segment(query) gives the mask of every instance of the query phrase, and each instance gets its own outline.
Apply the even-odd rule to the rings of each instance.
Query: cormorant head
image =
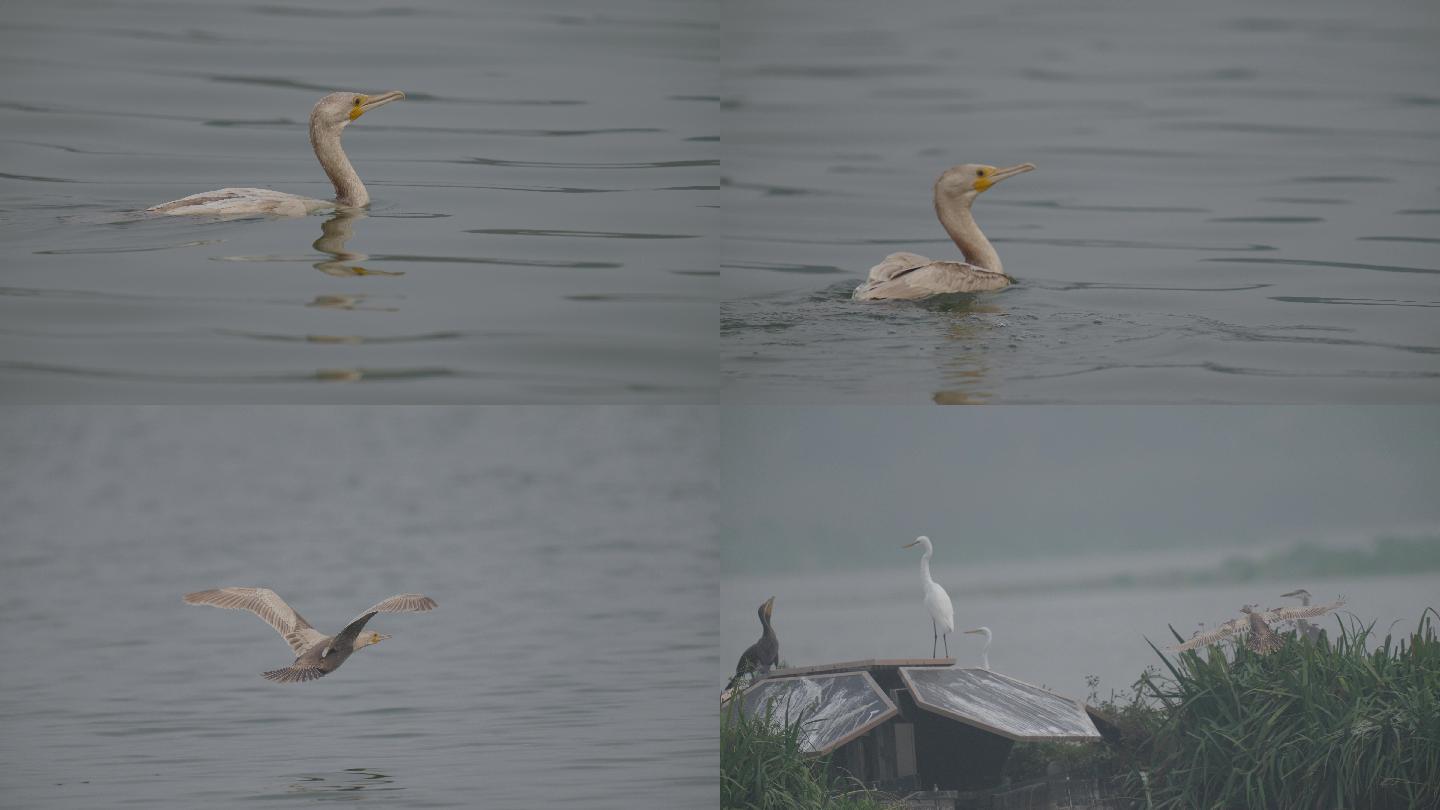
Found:
[[[1281,595],[1283,597],[1308,597],[1312,595],[1305,589],[1301,588]]]
[[[369,646],[390,638],[391,636],[374,632],[363,633],[360,639],[359,647]]]
[[[770,620],[773,610],[773,604],[776,598],[772,596],[761,605],[758,612],[762,622],[766,622]]]
[[[320,100],[311,111],[311,127],[320,126],[326,128],[343,128],[367,112],[391,102],[404,99],[405,95],[400,91],[388,91],[377,94],[368,94],[356,92],[338,92],[329,94]]]
[[[973,199],[976,195],[1008,177],[1031,171],[1036,168],[1034,164],[1025,163],[1005,168],[999,168],[983,164],[963,164],[949,168],[936,180],[935,189],[937,197]]]

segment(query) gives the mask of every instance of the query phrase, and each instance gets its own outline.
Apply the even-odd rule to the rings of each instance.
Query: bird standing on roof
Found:
[[[421,594],[403,594],[390,597],[362,612],[337,634],[327,637],[313,627],[273,591],[265,588],[227,587],[186,594],[183,599],[187,603],[246,610],[255,614],[282,635],[297,656],[292,666],[262,673],[267,680],[285,683],[302,682],[317,679],[335,670],[355,652],[391,637],[375,632],[362,632],[368,621],[378,613],[419,612],[428,611],[438,606],[434,600]]]
[[[771,624],[771,619],[775,597],[772,596],[759,606],[757,611],[762,628],[762,634],[759,640],[746,649],[737,663],[734,675],[726,689],[732,688],[747,673],[757,673],[763,676],[779,662],[779,647],[778,638]]]
[[[1172,651],[1180,652],[1216,642],[1241,630],[1249,630],[1249,636],[1245,645],[1260,655],[1268,655],[1283,646],[1283,639],[1274,633],[1270,623],[1316,617],[1334,611],[1345,604],[1344,599],[1322,605],[1272,609],[1264,612],[1258,611],[1258,605],[1246,605],[1240,609],[1244,617],[1231,620],[1210,631],[1198,634],[1185,642],[1166,648]]]
[[[919,545],[925,550],[921,562],[923,597],[923,603],[932,618],[932,658],[935,657],[937,644],[941,638],[945,638],[945,651],[948,658],[948,634],[954,631],[953,605],[946,591],[932,579],[929,565],[933,552],[933,546],[928,536],[920,536],[914,541],[902,547],[909,548]]]
[[[983,634],[985,641],[981,651],[982,668],[986,670],[990,670],[990,665],[988,659],[988,651],[994,636],[988,627],[982,626],[977,628],[964,631],[965,634]]]

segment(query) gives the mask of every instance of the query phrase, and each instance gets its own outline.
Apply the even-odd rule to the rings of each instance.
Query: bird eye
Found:
[[[978,177],[982,177],[986,174],[984,169],[978,169],[976,173],[977,178]]]
[[[359,97],[355,97],[354,102],[353,102],[355,106],[360,106],[363,100]]]

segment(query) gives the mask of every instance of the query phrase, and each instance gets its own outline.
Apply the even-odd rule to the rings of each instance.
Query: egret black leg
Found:
[[[938,644],[938,627],[935,621],[932,618],[932,658],[935,657]]]
[[[945,634],[943,637],[945,649],[945,653],[947,658],[949,657],[948,652],[948,634]]]

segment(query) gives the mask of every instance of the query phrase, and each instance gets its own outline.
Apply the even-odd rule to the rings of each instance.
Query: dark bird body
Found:
[[[762,634],[759,640],[746,649],[737,663],[735,674],[730,683],[731,687],[747,673],[767,674],[779,661],[779,648],[778,637],[771,625],[774,597],[770,597],[757,611],[762,627]]]

